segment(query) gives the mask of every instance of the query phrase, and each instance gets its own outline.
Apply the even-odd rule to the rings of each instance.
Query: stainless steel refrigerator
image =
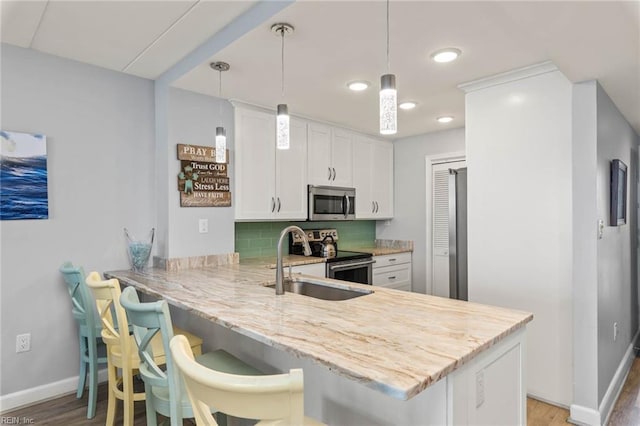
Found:
[[[449,254],[450,298],[468,301],[467,274],[467,168],[449,169]]]

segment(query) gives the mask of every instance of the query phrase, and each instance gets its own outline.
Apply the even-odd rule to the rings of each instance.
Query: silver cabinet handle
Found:
[[[279,197],[277,197],[277,212],[280,212],[281,206],[281,202]]]
[[[387,278],[390,280],[395,280],[396,278],[396,276],[391,276]]]
[[[375,212],[377,213],[379,210],[379,206],[377,201],[375,201]]]
[[[396,258],[392,258],[387,260],[390,262],[394,262],[398,260]]]
[[[329,174],[328,179],[329,180],[331,180],[332,174],[332,172],[331,167],[328,167]]]
[[[331,168],[333,169],[333,179],[331,180],[335,181],[336,176],[336,172],[335,168]]]
[[[271,212],[274,212],[275,208],[275,200],[273,196],[271,199]]]
[[[376,202],[372,201],[372,213],[375,213],[375,203]]]

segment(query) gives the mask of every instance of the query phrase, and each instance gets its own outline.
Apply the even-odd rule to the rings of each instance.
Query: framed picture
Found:
[[[48,219],[48,200],[46,138],[44,135],[0,130],[0,220]]]
[[[610,198],[610,226],[617,226],[626,224],[627,196],[627,166],[621,161],[617,159],[611,161],[611,175]]]

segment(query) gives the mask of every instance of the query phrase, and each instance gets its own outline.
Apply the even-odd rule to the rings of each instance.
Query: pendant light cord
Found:
[[[284,26],[283,25],[280,29],[281,33],[281,95],[284,99],[284,84],[285,79],[284,58],[284,33],[286,30]]]
[[[219,116],[220,120],[222,120],[222,72],[220,69],[219,71]]]
[[[386,11],[386,41],[387,69],[388,73],[390,70],[390,57],[389,50],[390,52],[389,45],[390,47],[389,26],[389,6],[390,0],[387,0],[386,5],[387,6]]]

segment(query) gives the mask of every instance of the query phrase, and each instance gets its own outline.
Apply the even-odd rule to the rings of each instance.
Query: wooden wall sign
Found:
[[[228,168],[228,163],[215,163],[215,147],[178,144],[177,149],[178,158],[180,162],[181,169],[178,175],[178,189],[180,193],[180,202],[182,207],[227,207],[231,206],[230,180],[227,174]],[[228,149],[226,155],[227,160],[229,156]]]

